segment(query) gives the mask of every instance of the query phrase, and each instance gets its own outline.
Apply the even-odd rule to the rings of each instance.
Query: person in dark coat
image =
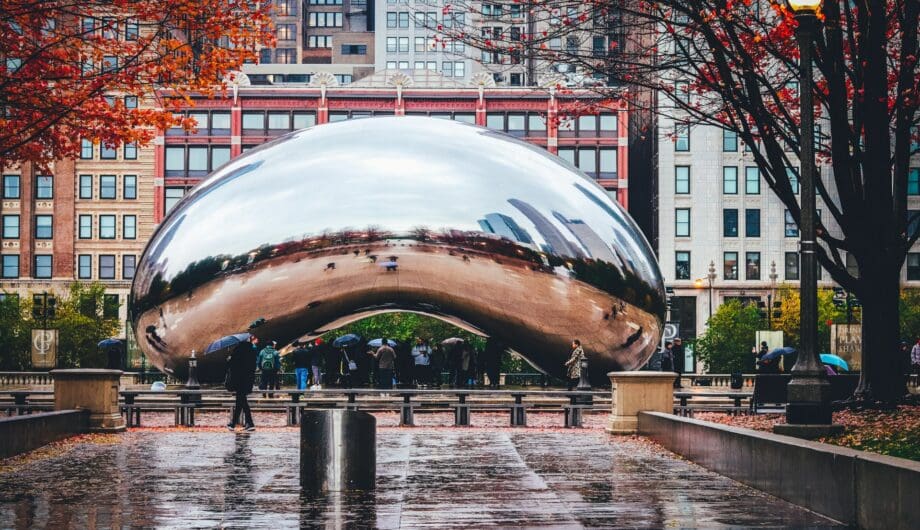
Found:
[[[500,371],[502,356],[505,350],[504,344],[500,343],[497,339],[490,337],[486,342],[485,348],[482,355],[482,361],[485,372],[488,377],[490,387],[497,388],[499,385]]]
[[[120,346],[111,346],[106,350],[107,360],[107,369],[118,370],[122,370],[121,362],[122,358]]]
[[[298,343],[298,346],[292,353],[295,371],[296,385],[298,390],[306,390],[307,384],[310,368],[310,363],[312,344]]]
[[[227,424],[227,428],[232,431],[240,421],[242,414],[244,422],[243,426],[246,431],[254,431],[255,428],[247,397],[252,390],[255,380],[256,361],[259,353],[259,338],[253,335],[247,341],[239,343],[234,349],[228,360],[229,380],[229,389],[235,393],[235,402],[230,423]]]
[[[310,350],[310,365],[312,373],[312,384],[317,387],[321,385],[321,371],[325,358],[325,352],[328,347],[321,338],[317,338],[313,346]]]
[[[374,352],[368,353],[377,360],[378,366],[378,370],[377,387],[383,389],[391,389],[396,362],[396,354],[394,349],[389,346],[388,340],[384,338],[381,346]]]

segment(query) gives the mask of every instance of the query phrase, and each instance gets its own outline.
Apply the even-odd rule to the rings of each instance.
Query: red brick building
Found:
[[[155,221],[159,222],[165,214],[187,191],[209,173],[231,158],[272,138],[300,128],[343,120],[379,116],[422,115],[463,121],[504,131],[548,150],[571,162],[593,177],[624,206],[628,208],[628,112],[624,102],[597,104],[601,111],[583,114],[584,102],[591,94],[554,95],[547,90],[515,88],[452,88],[374,87],[388,73],[382,72],[356,83],[342,87],[240,87],[234,96],[223,99],[200,99],[187,112],[199,121],[199,130],[190,134],[179,128],[166,131],[155,143],[154,175]]]

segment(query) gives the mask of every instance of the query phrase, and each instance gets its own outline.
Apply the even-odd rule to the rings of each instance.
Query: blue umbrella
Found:
[[[122,345],[122,341],[118,339],[113,338],[109,338],[101,341],[96,346],[101,349],[107,349],[111,347],[119,347]]]
[[[204,352],[205,355],[214,353],[219,351],[228,350],[240,343],[248,340],[252,336],[248,333],[240,333],[223,337],[213,342],[207,346]]]
[[[377,348],[381,347],[383,338],[378,338],[372,340],[368,342],[368,346],[372,347]],[[398,344],[393,340],[389,338],[387,342],[390,347],[394,347]]]
[[[785,355],[796,354],[796,349],[789,347],[781,347],[773,350],[768,353],[761,358],[763,360],[771,360]]]
[[[827,353],[820,354],[820,359],[822,363],[838,367],[846,371],[850,371],[848,365],[846,361],[840,357],[836,355]]]
[[[359,344],[362,340],[360,336],[355,334],[347,334],[337,338],[333,342],[333,346],[336,348],[347,348],[352,347]]]

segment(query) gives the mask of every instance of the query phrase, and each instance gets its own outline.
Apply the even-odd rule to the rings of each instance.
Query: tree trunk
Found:
[[[858,399],[873,402],[893,403],[902,398],[907,392],[906,381],[899,346],[899,320],[898,316],[900,287],[899,282],[900,263],[883,253],[868,258],[869,263],[860,263],[860,283],[864,285],[859,296],[863,306],[862,339],[862,369],[860,382],[855,394]]]

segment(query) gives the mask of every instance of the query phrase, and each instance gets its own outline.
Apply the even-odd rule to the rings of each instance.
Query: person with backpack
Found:
[[[281,367],[280,354],[275,348],[277,344],[276,341],[271,341],[259,354],[257,364],[262,373],[260,385],[260,390],[271,390],[278,389],[277,380],[279,371]],[[263,392],[263,397],[273,398],[274,394],[270,392]]]
[[[227,425],[228,430],[233,431],[242,418],[244,429],[249,432],[255,430],[253,419],[247,396],[251,392],[255,379],[255,373],[259,339],[255,336],[251,336],[248,340],[237,344],[228,359],[228,363],[225,385],[227,389],[235,394],[235,402],[231,416],[231,420]]]

